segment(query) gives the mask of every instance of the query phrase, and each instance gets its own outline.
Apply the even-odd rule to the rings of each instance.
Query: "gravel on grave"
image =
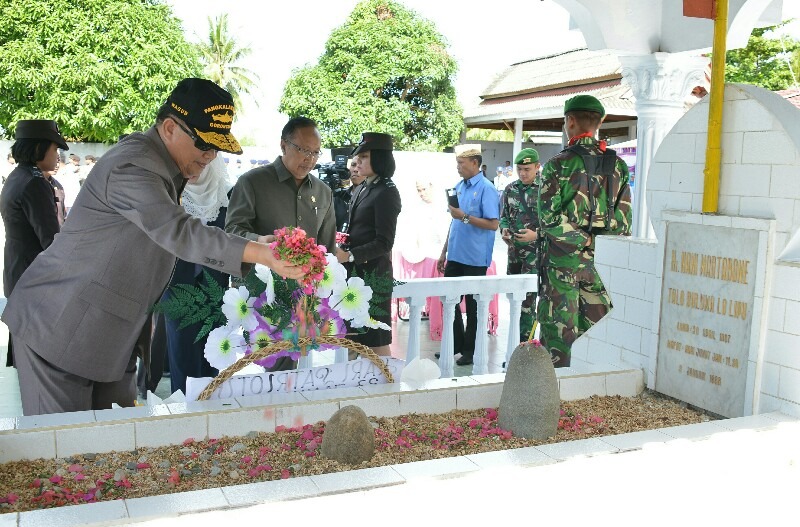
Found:
[[[319,450],[325,423],[268,433],[252,432],[245,437],[229,437],[195,440],[189,437],[182,445],[156,448],[139,448],[133,451],[77,455],[66,459],[25,461],[0,464],[0,513],[31,510],[72,504],[147,496],[334,472],[523,447],[703,422],[714,418],[684,404],[647,390],[638,397],[598,396],[578,401],[562,402],[562,416],[557,434],[547,441],[534,441],[511,437],[508,432],[497,429],[496,409],[469,411],[458,410],[443,414],[413,414],[390,418],[371,418],[376,430],[376,451],[372,460],[357,466],[344,465],[321,457]]]

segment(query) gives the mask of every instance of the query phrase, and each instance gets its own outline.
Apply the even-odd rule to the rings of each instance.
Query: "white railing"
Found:
[[[406,359],[407,363],[420,356],[421,316],[427,297],[440,297],[443,303],[443,318],[441,348],[439,363],[443,378],[454,377],[454,356],[453,324],[455,316],[455,307],[461,300],[462,295],[472,294],[477,303],[477,327],[475,347],[473,359],[473,374],[488,374],[488,335],[487,331],[490,302],[495,294],[505,294],[509,302],[509,314],[505,363],[508,364],[512,353],[519,343],[519,321],[521,305],[529,291],[537,291],[537,275],[526,275],[432,278],[408,279],[405,283],[394,288],[392,298],[405,298],[410,308],[408,338]],[[335,362],[347,362],[347,349],[339,349],[336,353]],[[310,367],[301,357],[300,368]]]

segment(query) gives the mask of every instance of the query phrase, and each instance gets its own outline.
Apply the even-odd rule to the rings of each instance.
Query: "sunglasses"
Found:
[[[214,149],[214,147],[202,141],[193,133],[186,127],[182,123],[175,119],[170,119],[194,141],[194,145],[197,149],[205,152]]]

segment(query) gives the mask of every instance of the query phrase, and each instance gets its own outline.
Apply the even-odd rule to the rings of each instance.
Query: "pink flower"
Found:
[[[0,504],[6,503],[10,505],[12,505],[18,500],[19,496],[13,493],[9,493],[4,497],[0,497]]]
[[[287,469],[282,469],[281,472],[281,479],[287,479],[291,477],[291,474],[289,470]]]
[[[74,477],[74,480],[77,481],[81,481],[85,479],[86,479],[86,477],[85,475],[81,473],[77,473]]]
[[[71,465],[70,465],[68,470],[71,472],[81,472],[83,471],[83,467],[81,465],[77,464],[73,464]]]
[[[59,484],[62,480],[63,479],[62,477],[57,475],[53,475],[53,476],[49,478],[49,481],[54,484]]]

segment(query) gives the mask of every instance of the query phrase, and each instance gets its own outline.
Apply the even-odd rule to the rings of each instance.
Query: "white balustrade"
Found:
[[[453,377],[454,359],[453,323],[455,316],[455,305],[459,303],[462,295],[473,294],[478,306],[478,316],[473,371],[474,375],[488,373],[488,335],[486,329],[488,325],[489,304],[494,294],[505,294],[509,301],[510,307],[508,338],[506,349],[506,365],[519,342],[519,319],[522,303],[529,291],[537,291],[537,275],[520,275],[468,277],[447,277],[410,279],[394,288],[392,298],[405,298],[410,306],[408,347],[406,357],[407,363],[420,356],[420,344],[421,312],[427,297],[441,297],[443,304],[443,322],[439,364],[443,378]]]

